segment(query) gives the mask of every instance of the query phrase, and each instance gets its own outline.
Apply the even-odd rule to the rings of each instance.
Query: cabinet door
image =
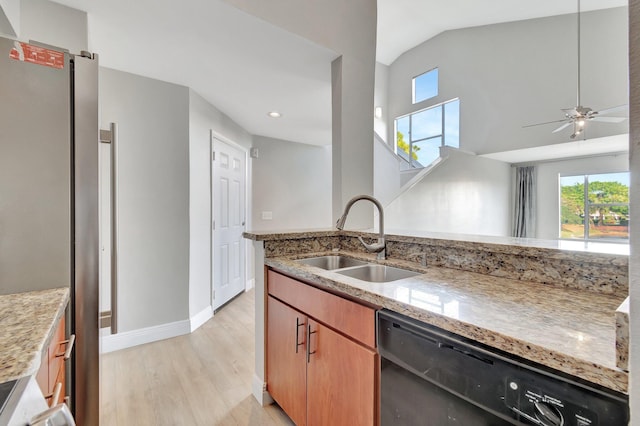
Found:
[[[65,327],[65,320],[63,316],[60,322],[51,341],[51,346],[49,347],[48,364],[49,364],[48,387],[50,393],[54,392],[57,383],[62,383],[64,388],[64,380],[60,381],[60,377],[65,378],[64,375],[60,376],[60,370],[64,370],[64,358],[63,358],[66,347],[64,343],[66,334]],[[65,394],[62,391],[59,398],[64,399]]]
[[[293,421],[298,426],[306,425],[306,358],[305,332],[307,324],[307,317],[269,295],[267,310],[267,390],[274,399]]]
[[[309,320],[310,334],[308,329],[310,355],[307,370],[307,415],[308,425],[357,425],[370,426],[375,424],[377,416],[375,414],[376,388],[375,384],[377,356],[375,352],[355,342],[312,320]]]

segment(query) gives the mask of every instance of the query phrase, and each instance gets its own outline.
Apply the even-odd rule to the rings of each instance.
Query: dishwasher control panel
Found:
[[[536,385],[524,379],[509,376],[506,380],[505,404],[516,413],[528,420],[533,424],[548,426],[574,425],[579,426],[596,426],[600,424],[596,411],[611,411],[601,399],[596,400],[584,395],[584,392],[567,389],[567,395],[558,395]],[[620,419],[621,425],[624,420]]]

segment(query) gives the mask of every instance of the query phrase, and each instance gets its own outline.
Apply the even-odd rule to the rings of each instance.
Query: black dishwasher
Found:
[[[474,426],[525,425],[560,426],[621,426],[629,424],[628,396],[590,386],[546,370],[542,367],[517,360],[461,337],[388,310],[382,310],[377,313],[378,348],[381,356],[381,425],[399,425],[444,426],[451,425]]]

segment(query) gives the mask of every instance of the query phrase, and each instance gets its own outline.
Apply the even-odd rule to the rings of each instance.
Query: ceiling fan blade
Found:
[[[577,107],[573,107],[575,108],[560,109],[563,111],[569,116],[577,116],[581,114],[577,111]]]
[[[553,131],[551,132],[554,133],[558,132],[562,130],[563,130],[572,124],[572,122],[570,121],[562,125]]]
[[[617,112],[627,111],[628,109],[628,104],[624,104],[626,105],[622,105],[598,111],[595,113],[599,116]]]
[[[625,117],[605,117],[595,116],[590,119],[590,120],[595,121],[611,123],[619,123],[624,121],[628,119]]]
[[[524,128],[532,127],[537,126],[555,123],[566,122],[567,120],[568,119],[563,119],[561,120],[557,120],[546,122],[544,122],[533,124],[522,126]]]

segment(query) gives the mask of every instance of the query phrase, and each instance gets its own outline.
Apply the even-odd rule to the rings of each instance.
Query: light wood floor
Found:
[[[261,407],[250,393],[254,367],[254,290],[243,294],[224,307],[208,322],[191,334],[106,354],[101,357],[101,426],[222,425],[289,425],[293,424],[277,405]]]

